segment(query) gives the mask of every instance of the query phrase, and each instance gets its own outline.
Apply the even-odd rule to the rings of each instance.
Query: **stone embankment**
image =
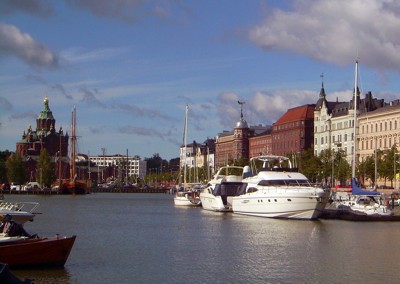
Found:
[[[94,188],[90,188],[86,190],[88,194],[93,193],[170,193],[170,188],[142,187],[125,187],[117,188],[119,187],[109,188],[103,188],[98,187]],[[60,193],[56,190],[45,189],[43,190],[4,190],[0,191],[0,195],[3,194],[14,194],[37,195],[55,195]]]

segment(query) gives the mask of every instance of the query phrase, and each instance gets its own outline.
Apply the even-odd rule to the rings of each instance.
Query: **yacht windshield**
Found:
[[[216,185],[216,186],[213,192],[213,195],[218,196],[236,196],[238,195],[245,190],[247,184],[246,183],[238,182],[230,182],[228,183],[223,183]]]
[[[307,179],[297,179],[299,180],[291,179],[283,179],[281,180],[263,180],[258,183],[258,185],[263,186],[310,186],[310,185]]]

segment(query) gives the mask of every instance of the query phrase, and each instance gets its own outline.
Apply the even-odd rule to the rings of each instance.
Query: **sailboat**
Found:
[[[349,200],[342,200],[336,201],[336,205],[337,209],[342,210],[347,210],[356,213],[366,215],[374,215],[389,216],[393,214],[389,208],[384,204],[384,198],[382,197],[380,192],[363,190],[357,182],[356,175],[357,146],[357,138],[356,134],[357,126],[357,101],[358,79],[358,60],[356,60],[355,73],[354,101],[354,148],[352,160],[352,177],[351,181],[352,187],[352,192],[349,196]]]
[[[188,117],[188,105],[186,105],[185,110],[185,118],[184,129],[183,142],[184,146],[183,161],[183,185],[179,186],[178,190],[175,194],[174,199],[174,204],[178,206],[201,206],[201,201],[199,195],[198,189],[193,185],[189,185],[187,182],[187,139]]]
[[[59,189],[61,194],[86,194],[87,187],[86,182],[78,180],[76,170],[76,139],[77,141],[76,132],[76,107],[74,106],[72,113],[72,125],[71,146],[70,169],[70,179],[62,181]]]

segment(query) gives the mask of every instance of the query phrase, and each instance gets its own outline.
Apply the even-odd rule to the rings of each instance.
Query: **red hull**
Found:
[[[85,183],[76,181],[74,182],[67,182],[62,184],[60,188],[60,193],[63,194],[86,194],[86,191],[87,187]]]
[[[29,239],[6,243],[0,243],[0,262],[8,264],[12,268],[22,268],[57,267],[63,267],[67,260],[75,240],[76,236],[70,237],[57,237],[45,238]]]

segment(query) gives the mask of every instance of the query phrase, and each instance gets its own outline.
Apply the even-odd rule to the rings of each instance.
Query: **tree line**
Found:
[[[351,177],[351,166],[346,159],[345,151],[342,150],[336,151],[329,149],[321,151],[320,156],[314,156],[313,149],[309,149],[299,153],[294,153],[287,155],[298,169],[312,182],[321,182],[328,185],[338,184],[345,185]],[[394,145],[391,149],[382,150],[378,149],[375,153],[358,162],[356,169],[357,177],[362,184],[366,184],[375,185],[377,179],[383,180],[385,185],[388,180],[392,187],[396,176],[396,166],[400,171],[400,166],[397,162],[399,153]],[[168,161],[164,159],[157,153],[151,157],[143,159],[147,162],[147,174],[143,183],[156,182],[173,182],[177,183],[182,177],[182,170],[180,167],[179,158],[175,158]],[[0,151],[0,183],[15,182],[22,184],[26,183],[26,178],[24,164],[21,157],[16,153],[7,151]],[[45,187],[49,187],[56,179],[54,165],[51,161],[51,157],[44,148],[40,154],[37,165],[37,181]],[[201,182],[209,179],[209,172],[205,167],[196,169],[192,168],[187,169],[189,180]],[[244,166],[249,164],[248,159],[241,159],[228,162],[232,165]]]

